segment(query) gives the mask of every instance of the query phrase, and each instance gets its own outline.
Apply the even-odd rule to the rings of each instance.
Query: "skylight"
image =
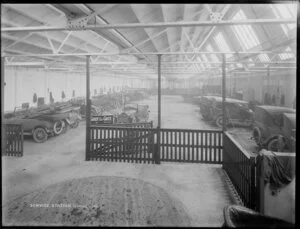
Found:
[[[217,56],[215,55],[217,54],[210,54],[211,59],[216,62],[220,61],[219,60]],[[214,52],[213,48],[212,47],[210,43],[209,46],[208,44],[206,50],[209,52]]]
[[[243,50],[247,50],[259,45],[259,41],[253,29],[250,25],[235,25],[237,26],[232,26],[232,28],[241,45],[243,49]],[[243,11],[241,10],[239,10],[237,14],[231,19],[234,20],[243,20],[247,19]]]
[[[295,4],[271,4],[270,6],[276,18],[296,18],[297,12],[297,5]],[[292,29],[296,27],[296,26],[295,22],[294,24],[281,24],[281,26],[286,35],[288,34],[288,30]]]
[[[269,62],[270,60],[269,56],[266,54],[260,54],[258,57],[261,62]]]
[[[219,32],[214,38],[215,41],[218,46],[220,51],[223,52],[231,52],[231,51],[226,41],[225,40],[225,39],[221,32]],[[229,58],[232,57],[232,54],[228,54],[225,56]]]
[[[283,53],[279,54],[280,59],[283,60],[289,59],[294,57],[295,56],[291,53]],[[291,52],[292,51],[290,47],[288,47],[284,50],[287,52]]]

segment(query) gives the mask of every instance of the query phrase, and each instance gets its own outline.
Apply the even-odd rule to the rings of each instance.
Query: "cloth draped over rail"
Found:
[[[264,179],[265,183],[269,183],[270,184],[270,188],[275,195],[279,190],[287,185],[294,179],[295,175],[295,157],[293,156],[279,156],[274,153],[270,151],[262,150],[259,154],[264,157]]]

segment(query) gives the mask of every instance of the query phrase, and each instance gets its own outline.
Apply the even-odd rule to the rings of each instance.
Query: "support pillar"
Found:
[[[227,116],[225,103],[226,101],[226,58],[225,54],[222,54],[222,62],[223,60],[222,67],[222,105],[223,119],[223,123],[222,127],[223,135],[226,130],[227,122]]]
[[[157,142],[156,159],[156,163],[159,164],[160,164],[160,141],[161,117],[161,55],[158,55],[158,115],[157,132]]]
[[[90,131],[91,109],[90,90],[90,56],[86,56],[86,161],[89,160],[90,148]]]
[[[5,84],[4,86],[5,80],[4,72],[5,64],[5,57],[2,57],[1,60],[1,120],[4,120],[4,90]],[[4,136],[4,131],[3,124],[1,124],[1,142],[2,150],[1,148],[2,155],[5,154],[6,147]]]

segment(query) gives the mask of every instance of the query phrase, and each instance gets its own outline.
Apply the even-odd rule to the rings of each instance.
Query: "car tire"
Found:
[[[262,137],[260,129],[257,127],[256,126],[253,130],[252,137],[253,135],[253,138],[257,144],[260,144],[261,143],[261,139]]]
[[[223,116],[221,115],[217,117],[215,121],[216,125],[221,128],[223,127]]]
[[[55,121],[53,128],[53,131],[55,135],[60,135],[62,132],[64,128],[64,124],[65,125],[63,121],[61,120],[57,120],[59,121]]]
[[[267,145],[267,149],[270,151],[277,152],[279,152],[279,145],[278,147],[279,142],[277,138],[273,138],[275,139],[270,140]]]
[[[274,138],[270,140],[267,145],[267,149],[270,151],[277,152],[282,152],[285,148],[285,140],[283,137],[282,141],[283,140],[282,144],[283,144],[282,148],[278,148],[280,147],[279,142],[279,138]]]
[[[34,129],[33,134],[33,138],[35,142],[40,143],[45,142],[47,140],[48,136],[48,135],[45,129],[41,127],[38,127]]]

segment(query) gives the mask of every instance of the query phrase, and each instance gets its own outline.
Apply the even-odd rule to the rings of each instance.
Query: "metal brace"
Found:
[[[80,28],[85,29],[87,25],[88,21],[89,21],[93,18],[96,17],[97,13],[98,12],[94,12],[86,16],[75,19],[68,17],[67,20],[67,27],[70,28]]]
[[[211,12],[210,14],[210,18],[212,22],[220,22],[222,19],[224,15],[220,12]]]

